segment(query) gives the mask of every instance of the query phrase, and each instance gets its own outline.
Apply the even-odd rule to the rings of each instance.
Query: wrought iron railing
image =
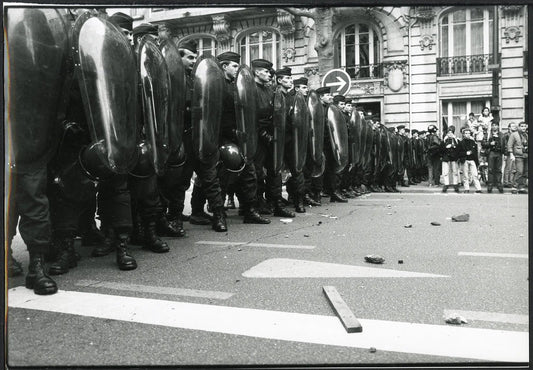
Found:
[[[350,76],[353,79],[372,79],[383,78],[383,63],[378,63],[380,64],[361,65],[341,66]]]
[[[493,54],[481,54],[479,55],[471,55],[463,56],[445,57],[437,58],[437,77],[445,76],[465,74],[489,73],[489,65],[493,63]]]

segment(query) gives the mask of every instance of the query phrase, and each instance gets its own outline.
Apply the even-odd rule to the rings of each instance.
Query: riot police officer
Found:
[[[263,217],[256,211],[255,206],[257,202],[257,179],[253,162],[253,158],[244,157],[241,153],[240,148],[235,145],[246,141],[250,146],[250,140],[246,140],[248,135],[257,135],[256,131],[252,132],[243,132],[237,129],[237,124],[235,98],[237,93],[236,89],[235,82],[241,59],[240,55],[234,52],[226,52],[221,54],[217,57],[224,73],[225,81],[224,90],[222,100],[222,114],[220,126],[221,163],[220,180],[222,188],[227,191],[228,187],[233,185],[236,194],[239,201],[239,207],[241,212],[244,217],[243,222],[245,223],[266,224],[271,223],[269,219]],[[253,79],[249,81],[253,84]]]
[[[272,207],[274,216],[287,217],[295,217],[295,214],[284,208],[281,199],[281,173],[274,168],[274,127],[273,121],[274,107],[274,93],[271,87],[268,86],[271,80],[270,70],[272,67],[272,63],[263,59],[255,59],[251,63],[255,78],[257,93],[258,127],[259,137],[257,150],[254,162],[258,179],[258,199],[259,207],[264,210],[265,206],[262,202],[262,194],[265,193],[268,201]],[[284,78],[283,76],[288,76],[288,72],[279,72],[287,74],[276,77],[278,81]],[[263,168],[266,168],[266,176],[264,175]],[[286,112],[275,112],[279,114],[283,114]],[[282,143],[276,143],[275,145],[279,145]]]

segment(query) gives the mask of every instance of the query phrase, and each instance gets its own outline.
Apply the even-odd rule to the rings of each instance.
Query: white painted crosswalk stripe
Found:
[[[529,333],[520,332],[449,326],[364,319],[359,319],[364,329],[362,333],[346,333],[339,320],[333,316],[327,316],[199,304],[68,291],[62,291],[50,296],[39,296],[24,287],[17,287],[9,290],[8,296],[9,307],[38,310],[170,327],[280,340],[359,348],[375,347],[379,350],[491,361],[526,362],[529,358]]]
[[[178,288],[171,287],[151,286],[135,284],[128,284],[116,282],[106,282],[91,280],[80,280],[74,284],[77,286],[95,288],[103,288],[116,290],[149,293],[194,297],[200,298],[219,299],[223,300],[231,297],[235,294],[215,291],[199,290]]]
[[[527,325],[529,322],[529,315],[509,314],[493,312],[472,311],[456,310],[444,310],[444,316],[454,316],[458,315],[463,317],[469,320],[474,320],[494,322],[499,322],[515,324],[523,324]]]
[[[242,275],[249,278],[360,278],[364,277],[373,278],[435,278],[448,277],[450,276],[390,269],[384,268],[349,265],[292,259],[280,258],[275,258],[266,260],[244,272]]]
[[[204,245],[223,246],[246,246],[255,247],[276,248],[299,249],[314,249],[316,246],[304,245],[299,245],[277,244],[259,243],[237,242],[233,242],[227,241],[229,242],[213,241],[198,241],[194,244]]]
[[[490,257],[511,258],[523,258],[527,259],[528,258],[528,254],[522,254],[502,253],[498,253],[476,252],[458,252],[459,257],[460,256],[465,256],[486,257]]]

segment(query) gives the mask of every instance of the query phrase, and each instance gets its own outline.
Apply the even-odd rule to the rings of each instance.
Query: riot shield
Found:
[[[245,65],[241,65],[237,73],[235,84],[236,84],[235,107],[237,128],[240,132],[244,133],[242,142],[238,143],[244,156],[250,160],[254,158],[256,152],[258,136],[257,133],[257,111],[256,106],[257,102],[256,89],[253,73],[249,67]]]
[[[144,35],[139,42],[137,50],[137,57],[140,76],[145,138],[151,151],[153,164],[156,174],[160,175],[164,173],[166,162],[170,153],[168,124],[169,116],[169,109],[171,97],[171,81],[167,66],[163,55],[157,46],[155,37],[151,35]]]
[[[362,159],[363,151],[364,147],[361,138],[362,128],[361,117],[359,113],[354,110],[351,115],[350,122],[350,130],[349,130],[351,138],[352,154],[352,164],[357,167],[360,167]]]
[[[197,60],[192,72],[193,78],[193,92],[191,104],[192,116],[193,149],[197,158],[204,163],[208,164],[212,164],[218,160],[216,155],[219,150],[219,133],[222,110],[222,94],[225,82],[223,73],[216,60],[212,57],[201,58]]]
[[[371,167],[374,160],[375,151],[374,144],[374,132],[372,128],[372,125],[363,118],[362,120],[364,127],[365,152],[364,157],[364,168],[368,169]]]
[[[137,136],[136,109],[137,105],[137,75],[133,51],[127,38],[116,26],[104,19],[93,15],[87,12],[77,18],[73,32],[73,57],[79,69],[77,75],[92,141],[99,144],[95,147],[95,152],[104,165],[114,173],[127,174],[137,162],[136,140]]]
[[[309,113],[309,139],[308,146],[311,156],[312,162],[312,177],[318,177],[322,175],[325,167],[325,160],[323,152],[324,134],[324,122],[325,124],[324,110],[323,106],[317,93],[313,90],[311,90],[308,95],[307,101]]]
[[[60,121],[64,119],[64,95],[68,90],[69,75],[68,70],[69,41],[68,36],[70,24],[66,10],[49,8],[8,8],[6,16],[5,37],[6,54],[7,58],[5,91],[6,97],[6,147],[8,151],[8,165],[15,169],[30,165],[38,161],[45,164],[51,159],[58,144],[59,138]]]
[[[186,76],[181,57],[177,48],[173,42],[169,40],[162,40],[159,46],[166,63],[170,77],[171,87],[171,95],[169,103],[168,136],[169,134],[169,149],[170,153],[174,153],[179,152],[182,140],[184,128],[184,117],[186,97]]]
[[[290,157],[290,171],[294,173],[297,172],[301,172],[305,163],[307,150],[309,131],[309,112],[305,97],[300,92],[296,92],[290,118],[292,135],[292,141],[290,144],[291,152],[289,153]]]
[[[338,107],[334,105],[330,105],[327,114],[327,130],[328,128],[331,142],[331,146],[333,151],[333,158],[335,161],[335,167],[334,171],[337,175],[345,168],[348,163],[348,135],[346,123],[342,113]]]
[[[278,88],[274,94],[273,107],[273,140],[272,147],[274,172],[277,174],[283,169],[283,164],[285,141],[286,113],[286,107],[285,98],[282,92]]]

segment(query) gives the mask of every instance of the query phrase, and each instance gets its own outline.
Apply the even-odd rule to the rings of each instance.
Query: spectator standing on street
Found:
[[[459,193],[458,176],[458,165],[457,161],[458,157],[458,140],[455,135],[455,126],[451,125],[448,129],[446,136],[444,138],[442,145],[442,175],[444,184],[442,191],[445,194],[451,184],[454,188],[455,192]]]
[[[487,192],[491,193],[494,186],[498,188],[499,192],[503,194],[502,175],[502,170],[503,140],[503,135],[499,130],[499,123],[496,121],[492,121],[491,126],[491,130],[488,135],[487,139],[483,141],[482,145],[486,152],[488,165],[488,173]]]
[[[442,141],[437,133],[439,129],[434,125],[428,125],[428,132],[429,134],[426,139],[427,141],[427,156],[428,176],[429,186],[440,186],[441,162],[441,143]]]
[[[472,129],[465,126],[462,130],[463,139],[459,143],[459,160],[462,164],[463,168],[463,177],[464,193],[469,193],[470,185],[470,178],[472,178],[477,193],[482,193],[481,186],[478,177],[477,165],[479,165],[479,161],[477,151],[477,145],[475,141],[472,137]]]
[[[518,193],[527,194],[526,181],[528,174],[528,136],[526,131],[527,127],[527,122],[520,122],[517,131],[511,133],[507,146],[507,150],[512,161],[515,161],[516,169],[516,174],[513,180],[512,194]]]
[[[502,142],[503,147],[502,148],[504,156],[503,158],[504,164],[503,186],[506,188],[511,188],[513,180],[514,174],[516,171],[515,166],[515,162],[511,160],[511,158],[507,149],[508,140],[512,132],[517,132],[517,126],[515,122],[510,122],[508,126],[507,132],[503,135]]]

